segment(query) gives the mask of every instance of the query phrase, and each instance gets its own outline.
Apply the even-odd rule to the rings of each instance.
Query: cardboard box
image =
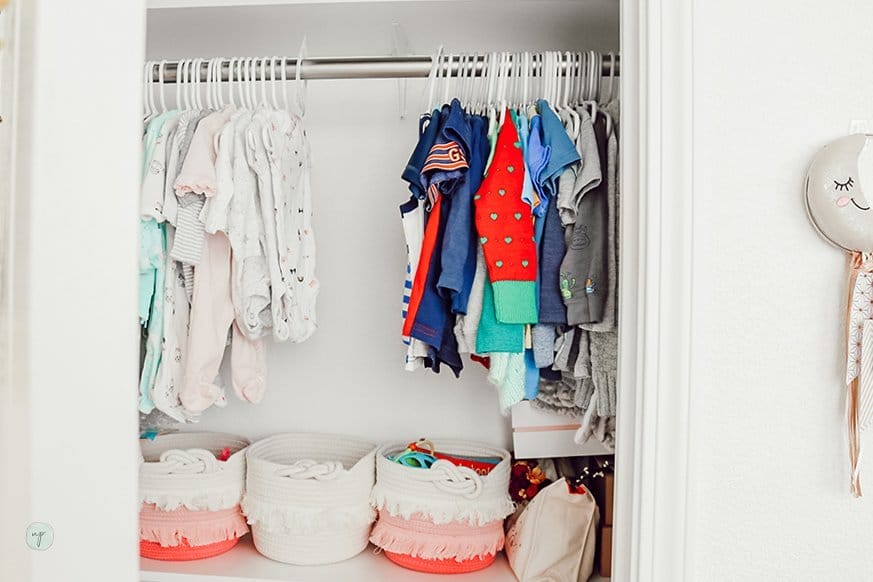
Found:
[[[612,526],[604,526],[601,531],[601,540],[598,561],[599,575],[602,577],[611,577],[612,545]]]
[[[603,526],[613,526],[614,487],[614,474],[607,474],[604,478],[604,498],[603,505],[605,506],[600,509],[603,517]]]

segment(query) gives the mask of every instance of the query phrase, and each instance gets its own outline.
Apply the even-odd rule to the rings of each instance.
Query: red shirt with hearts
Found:
[[[521,142],[508,110],[505,114],[505,122],[499,132],[492,161],[487,171],[479,190],[474,197],[476,227],[482,244],[494,295],[496,318],[503,323],[525,324],[537,322],[536,278],[538,268],[531,207],[521,198],[523,188],[525,167]]]

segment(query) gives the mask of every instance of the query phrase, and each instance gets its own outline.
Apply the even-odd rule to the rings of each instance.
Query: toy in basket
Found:
[[[249,443],[246,439],[231,434],[205,433],[176,433],[157,436],[154,440],[141,439],[141,451],[143,459],[139,472],[140,516],[140,552],[143,557],[174,561],[202,559],[220,554],[231,548],[249,531],[239,506],[245,482],[245,450]]]
[[[506,450],[458,440],[442,439],[433,444],[429,440],[407,445],[397,444],[380,447],[376,455],[377,479],[371,499],[373,504],[379,511],[379,517],[369,540],[385,551],[387,557],[401,566],[418,571],[437,573],[459,573],[476,571],[491,565],[504,543],[503,520],[513,512],[514,506],[509,496],[510,454]]]
[[[243,510],[251,526],[256,549],[266,557],[282,562],[300,565],[328,564],[350,558],[365,550],[375,514],[368,501],[375,477],[375,445],[348,437],[299,433],[272,436],[256,443],[249,448],[247,456],[247,484]]]

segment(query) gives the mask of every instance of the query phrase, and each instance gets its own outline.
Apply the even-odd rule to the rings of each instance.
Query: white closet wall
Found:
[[[399,335],[405,248],[397,207],[409,194],[399,177],[415,143],[424,80],[411,80],[408,85],[408,118],[401,120],[396,80],[310,81],[308,89],[306,124],[313,151],[312,181],[320,292],[318,333],[302,345],[282,344],[270,346],[268,393],[260,406],[245,404],[231,396],[227,409],[211,409],[204,414],[200,426],[258,437],[280,431],[299,430],[347,433],[382,440],[447,435],[509,446],[509,422],[499,414],[496,395],[481,366],[467,361],[460,381],[446,367],[438,377],[430,372],[407,373],[403,369],[403,347]],[[149,10],[147,56],[152,59],[189,57],[295,55],[305,33],[310,56],[390,55],[393,21],[402,25],[415,54],[432,54],[441,43],[447,52],[544,49],[618,51],[619,36],[617,0],[512,2],[487,0],[472,2],[430,2],[205,9]]]

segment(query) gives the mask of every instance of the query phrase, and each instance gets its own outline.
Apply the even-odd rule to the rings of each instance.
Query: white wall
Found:
[[[402,281],[405,270],[405,250],[397,206],[409,196],[399,177],[417,139],[417,116],[423,80],[409,82],[409,118],[400,120],[396,83],[390,80],[310,81],[306,120],[314,154],[313,187],[319,278],[322,285],[318,307],[319,331],[303,345],[274,345],[269,353],[269,385],[266,399],[257,407],[234,401],[225,409],[205,412],[201,427],[233,431],[255,437],[279,431],[300,430],[349,433],[381,440],[447,435],[509,445],[509,422],[499,414],[496,395],[480,366],[468,363],[459,381],[446,368],[438,377],[427,371],[411,374],[402,370],[403,348],[399,336]],[[504,2],[489,0],[472,3],[420,3],[409,5],[341,5],[210,10],[150,10],[147,51],[150,58],[286,54],[295,55],[305,32],[311,56],[391,54],[391,22],[402,23],[415,54],[432,54],[441,42],[447,51],[551,49],[618,49],[618,3],[611,0],[586,1]]]
[[[695,2],[694,40],[695,106],[694,293],[693,323],[694,451],[696,582],[739,580],[744,582],[841,580],[856,582],[873,579],[873,461],[873,439],[867,439],[867,456],[862,477],[868,496],[858,501],[850,496],[844,411],[842,345],[847,265],[842,254],[818,238],[805,215],[802,196],[803,175],[812,156],[826,142],[846,133],[851,118],[873,119],[873,66],[869,38],[873,4],[862,1],[772,0],[768,2]]]

